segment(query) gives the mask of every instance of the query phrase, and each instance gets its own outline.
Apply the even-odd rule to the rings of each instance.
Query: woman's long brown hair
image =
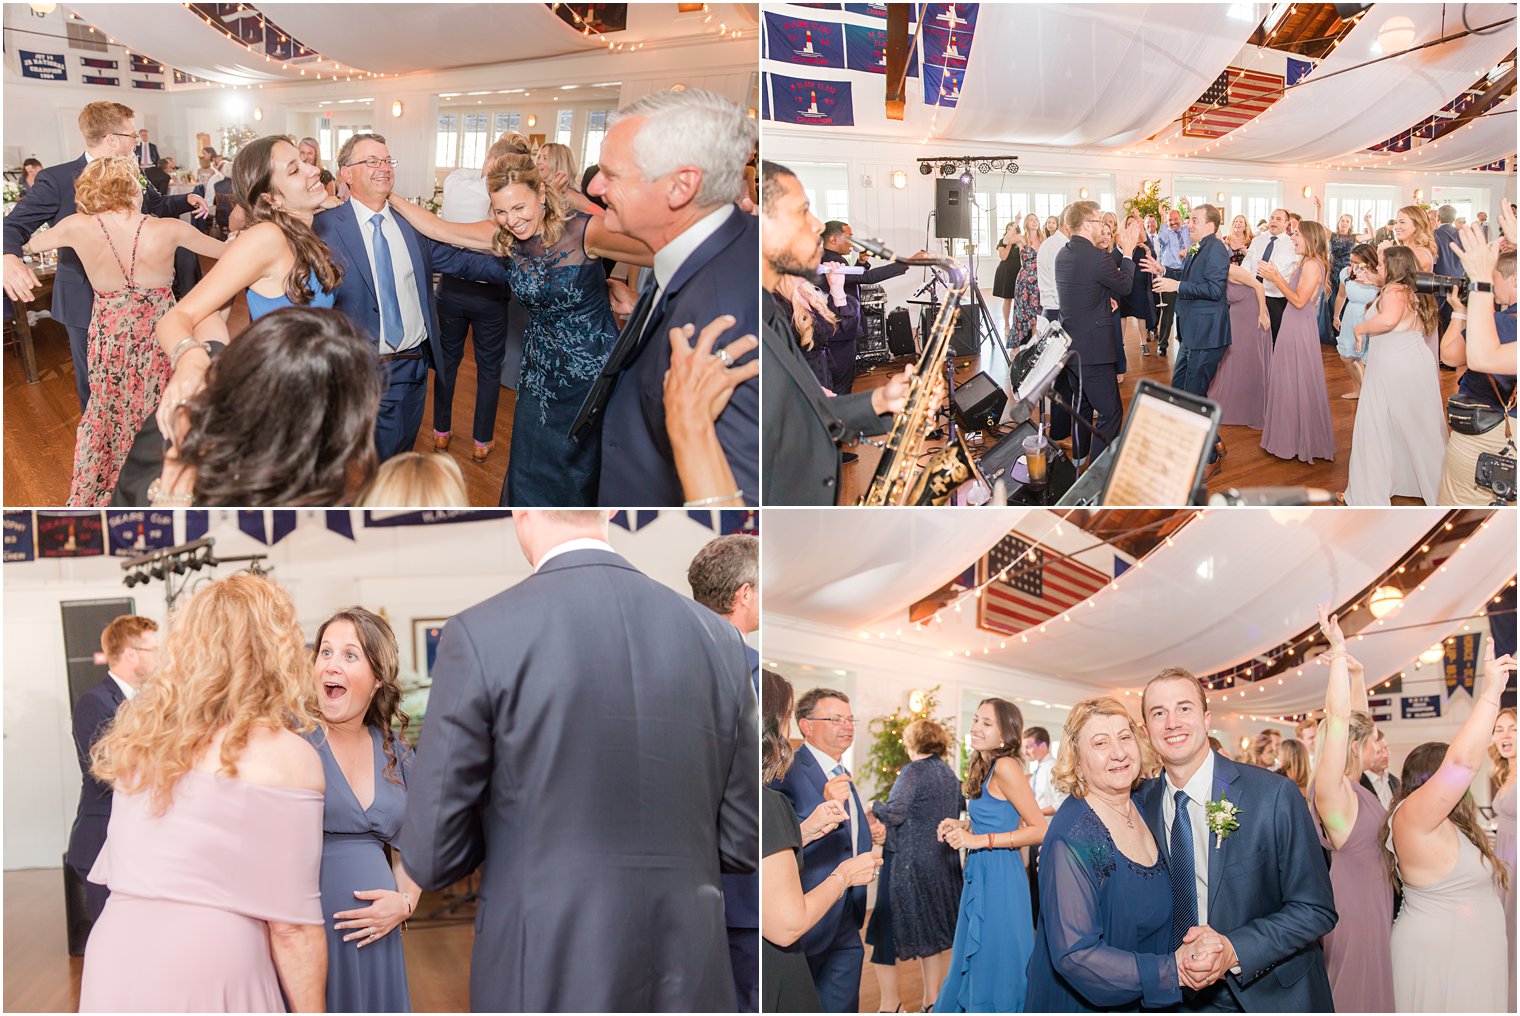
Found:
[[[249,226],[264,222],[272,222],[280,228],[293,255],[293,265],[285,281],[284,294],[294,305],[307,306],[315,296],[310,284],[311,275],[315,274],[325,292],[332,292],[341,280],[342,271],[325,245],[306,223],[276,207],[274,203],[272,152],[276,144],[283,142],[296,147],[288,136],[267,136],[256,140],[243,147],[234,160],[231,175],[234,198],[243,209]]]
[[[1011,758],[1023,765],[1022,750],[1023,725],[1021,712],[1015,704],[999,698],[987,698],[978,705],[992,705],[1002,743],[997,747],[987,751],[976,751],[971,754],[964,785],[964,792],[969,799],[981,796],[983,785],[992,772],[998,759]]]
[[[313,658],[317,660],[325,631],[334,623],[346,621],[353,626],[361,649],[376,681],[376,691],[366,711],[363,722],[379,730],[387,762],[384,771],[385,778],[396,784],[403,785],[397,773],[400,758],[412,749],[406,739],[410,716],[400,707],[402,693],[399,681],[399,654],[393,629],[384,618],[362,607],[355,606],[337,612],[326,620],[317,631],[313,645]]]

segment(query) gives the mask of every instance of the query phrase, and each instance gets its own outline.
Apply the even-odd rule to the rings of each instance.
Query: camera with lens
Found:
[[[1464,276],[1449,276],[1426,272],[1419,272],[1414,275],[1416,293],[1442,297],[1448,295],[1454,286],[1458,291],[1458,298],[1464,303],[1468,300],[1469,280]]]
[[[1484,452],[1479,454],[1476,465],[1474,482],[1476,486],[1493,492],[1496,506],[1513,502],[1516,498],[1516,461],[1513,444],[1508,444],[1501,454]]]

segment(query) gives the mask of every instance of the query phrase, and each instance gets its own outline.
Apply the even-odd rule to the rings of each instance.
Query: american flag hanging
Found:
[[[1183,135],[1191,137],[1214,138],[1220,137],[1255,118],[1277,101],[1283,93],[1284,77],[1229,66],[1200,98],[1183,115]]]
[[[1096,593],[1110,581],[1110,577],[1073,559],[1032,547],[1028,541],[1010,533],[991,549],[980,564],[982,580],[1007,570],[1007,578],[989,584],[979,599],[978,624],[982,629],[1002,634],[1015,634],[1040,624],[1080,603]]]

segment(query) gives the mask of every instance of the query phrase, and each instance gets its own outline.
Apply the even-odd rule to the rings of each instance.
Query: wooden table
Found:
[[[50,305],[56,271],[56,267],[40,267],[33,265],[33,269],[40,283],[34,290],[32,301],[12,301],[13,321],[8,323],[6,345],[14,343],[19,347],[27,384],[37,384],[39,379],[32,333],[28,313],[33,305],[45,306]],[[10,337],[10,324],[14,324],[15,338]]]

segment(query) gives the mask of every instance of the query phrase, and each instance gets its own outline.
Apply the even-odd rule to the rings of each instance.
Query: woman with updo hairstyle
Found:
[[[263,576],[241,573],[201,586],[178,610],[163,645],[158,668],[91,751],[93,776],[114,786],[110,834],[89,877],[112,891],[88,938],[78,1002],[81,1012],[286,1012],[325,1012],[327,953],[320,891],[324,779],[321,759],[301,734],[314,729],[320,706],[295,608],[284,591]]]
[[[246,226],[228,246],[226,256],[157,324],[156,336],[174,371],[157,412],[160,433],[171,436],[175,430],[175,418],[188,399],[203,387],[211,355],[210,341],[230,341],[221,311],[241,295],[245,295],[251,322],[284,307],[332,308],[335,289],[342,277],[342,269],[312,229],[313,218],[329,197],[316,166],[301,160],[297,146],[284,136],[268,136],[248,143],[236,154],[231,175],[234,198],[245,216]]]
[[[177,218],[160,218],[143,213],[141,172],[133,157],[113,156],[92,160],[80,173],[74,185],[77,211],[29,239],[26,250],[37,253],[69,247],[78,256],[94,294],[87,337],[90,400],[85,407],[75,437],[74,462],[67,504],[72,507],[106,507],[137,432],[155,411],[170,373],[170,361],[154,339],[156,324],[174,308],[174,257],[179,246],[218,259],[227,246]]]
[[[320,696],[323,723],[307,737],[321,756],[326,782],[321,873],[321,892],[328,947],[327,998],[331,1012],[410,1012],[410,1005],[401,934],[395,929],[414,913],[422,890],[406,871],[395,843],[405,815],[407,784],[414,751],[406,739],[409,718],[400,706],[399,655],[394,633],[385,619],[360,606],[334,613],[318,630],[315,639],[315,679]]]
[[[601,453],[600,422],[574,439],[568,433],[616,341],[618,331],[612,314],[605,274],[598,259],[606,257],[652,267],[654,255],[644,244],[605,228],[603,217],[568,210],[564,192],[547,184],[529,158],[506,155],[494,164],[488,180],[493,218],[472,223],[450,223],[392,193],[390,203],[416,229],[433,240],[497,254],[508,260],[508,276],[512,294],[528,312],[503,503],[527,507],[589,507],[595,505]]]
[[[177,416],[173,444],[165,456],[162,475],[148,488],[146,499],[156,506],[327,506],[350,503],[376,473],[374,431],[382,387],[373,343],[340,311],[290,307],[265,315],[220,354],[206,375],[204,388],[192,396]]]
[[[961,867],[957,853],[935,835],[942,820],[957,820],[964,803],[958,778],[945,759],[956,744],[942,724],[922,717],[906,725],[901,740],[910,761],[897,773],[887,801],[872,804],[872,813],[886,825],[887,833],[876,905],[867,932],[867,943],[873,945],[872,960],[882,987],[880,1008],[889,1012],[901,1006],[895,962],[920,959],[924,1000],[936,998],[948,967],[961,895]]]
[[[1024,770],[1022,753],[1023,719],[1016,705],[1001,698],[988,698],[977,706],[968,735],[972,751],[964,786],[968,799],[968,819],[947,818],[940,822],[936,836],[955,850],[966,849],[965,873],[949,969],[933,1009],[937,1012],[1022,1012],[1028,986],[1025,967],[1032,950],[1033,905],[1020,848],[1041,843],[1047,825]]]
[[[1056,789],[1069,795],[1052,819],[1040,852],[1039,877],[1040,913],[1029,970],[1030,994],[1025,1012],[1049,1012],[1164,1009],[1182,1002],[1182,953],[1204,949],[1200,942],[1173,948],[1171,882],[1157,842],[1131,796],[1150,764],[1151,750],[1143,732],[1122,703],[1111,696],[1080,701],[1067,715],[1051,780]]]
[[[836,829],[850,817],[843,802],[825,800],[800,824],[788,798],[771,786],[789,770],[794,753],[789,739],[793,710],[793,689],[785,677],[765,669],[761,683],[761,927],[761,969],[760,1012],[819,1012],[820,1005],[808,960],[800,945],[803,935],[823,918],[852,886],[865,886],[874,878],[880,861],[869,851],[844,860],[815,888],[805,892],[801,884],[801,848]]]

